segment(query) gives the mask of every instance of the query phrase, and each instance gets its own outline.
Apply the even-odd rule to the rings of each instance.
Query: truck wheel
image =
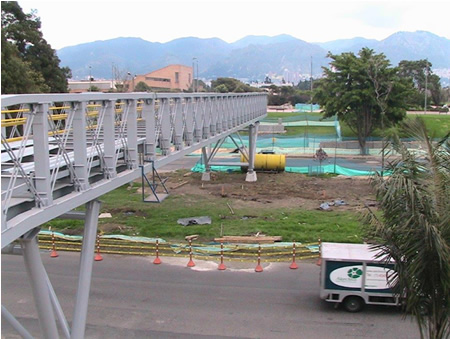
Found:
[[[359,297],[353,296],[348,296],[350,297],[346,297],[343,302],[343,305],[346,311],[354,313],[357,312],[361,311],[365,304],[363,299]]]

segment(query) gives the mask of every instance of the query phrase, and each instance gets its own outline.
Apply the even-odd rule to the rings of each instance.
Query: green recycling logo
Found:
[[[354,267],[350,269],[347,272],[348,277],[353,278],[351,279],[356,279],[362,276],[363,272],[360,268]]]

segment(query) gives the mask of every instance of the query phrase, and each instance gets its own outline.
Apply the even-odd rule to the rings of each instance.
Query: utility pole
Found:
[[[311,70],[310,85],[310,89],[311,93],[310,97],[311,103],[309,104],[311,104],[310,108],[311,114],[313,111],[313,106],[312,108],[313,102],[312,104],[313,90],[313,64],[312,55],[311,58]]]
[[[198,60],[196,57],[196,64],[197,68],[196,66],[197,71],[196,76],[196,91],[198,91],[198,83],[199,71]]]
[[[195,58],[194,56],[192,59],[192,86],[193,92],[196,92],[195,79],[195,60],[197,60],[196,56]]]
[[[428,113],[427,112],[427,85],[428,69],[428,61],[426,58],[427,65],[426,63],[425,78],[425,91],[424,96],[425,94],[424,103],[424,114]]]
[[[91,66],[89,66],[89,87],[88,92],[91,92],[91,84],[92,80],[91,71]]]

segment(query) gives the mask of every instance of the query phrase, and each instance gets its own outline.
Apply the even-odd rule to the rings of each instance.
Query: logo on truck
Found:
[[[352,267],[354,268],[349,269],[347,273],[348,277],[355,279],[356,279],[362,276],[363,272],[362,270],[356,267]]]
[[[335,269],[330,273],[330,279],[335,285],[346,288],[362,288],[363,266],[361,265],[353,265],[351,266],[346,266]],[[366,266],[365,283],[365,288],[368,289],[384,290],[389,288],[387,281],[387,277],[392,271],[386,268],[377,266]]]

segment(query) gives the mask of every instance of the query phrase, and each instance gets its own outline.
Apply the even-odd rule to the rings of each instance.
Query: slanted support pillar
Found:
[[[210,171],[209,158],[209,154],[206,148],[207,147],[202,147],[202,153],[203,161],[205,165],[205,172],[202,173],[202,181],[210,181],[211,179]]]
[[[2,304],[1,309],[1,314],[4,319],[25,339],[34,339],[31,335],[22,325]]]
[[[88,302],[91,283],[92,270],[94,257],[96,239],[98,222],[98,217],[101,203],[97,200],[93,200],[86,204],[86,216],[83,241],[80,259],[80,269],[77,293],[73,320],[72,327],[71,339],[83,339],[85,336],[85,331],[88,307]]]
[[[39,228],[35,228],[29,232],[20,239],[20,243],[22,248],[26,268],[32,287],[33,294],[39,319],[39,323],[42,335],[43,338],[54,339],[59,338],[54,311],[53,309],[47,284],[47,279],[44,266],[42,262],[37,240],[37,236],[39,232]]]
[[[250,125],[249,126],[249,162],[248,169],[245,180],[248,182],[256,182],[257,180],[257,176],[255,171],[254,170],[254,165],[256,150],[256,144],[257,134],[259,123],[258,121],[257,123]]]

